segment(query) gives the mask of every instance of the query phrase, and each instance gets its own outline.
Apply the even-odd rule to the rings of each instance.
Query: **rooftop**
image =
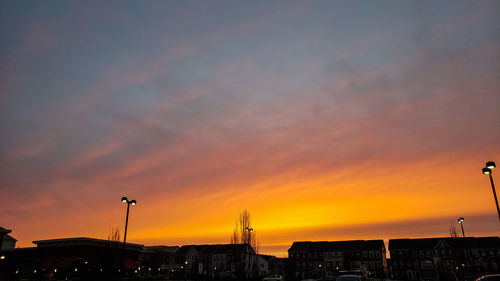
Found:
[[[383,240],[350,240],[348,241],[319,241],[315,242],[309,241],[302,241],[294,242],[291,247],[288,251],[299,252],[310,252],[333,251],[350,250],[354,249],[371,250],[378,250],[382,249],[385,250],[385,246]]]
[[[454,248],[500,248],[500,237],[467,237],[463,238],[440,237],[436,238],[421,238],[411,239],[407,238],[403,239],[389,239],[389,250],[414,250],[433,249],[438,246],[439,243],[445,243],[445,245]]]

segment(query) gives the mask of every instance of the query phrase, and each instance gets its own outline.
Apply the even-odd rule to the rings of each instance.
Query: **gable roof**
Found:
[[[90,246],[105,247],[111,245],[116,245],[120,246],[123,245],[123,242],[106,240],[93,238],[83,237],[76,237],[74,238],[51,239],[45,240],[41,240],[33,241],[33,243],[37,245],[38,248],[45,247],[54,247],[75,246]],[[126,249],[133,249],[138,250],[142,249],[145,245],[130,243],[126,242]]]
[[[2,227],[0,227],[0,235],[2,235],[6,234],[11,233],[11,230],[6,229]]]
[[[18,240],[7,234],[6,234],[3,239],[5,240],[18,241]]]
[[[460,238],[443,237],[439,238],[428,238],[408,239],[410,238],[402,239],[389,239],[389,250],[431,250],[435,249],[438,245],[444,243],[452,248],[500,248],[500,237],[470,237]]]

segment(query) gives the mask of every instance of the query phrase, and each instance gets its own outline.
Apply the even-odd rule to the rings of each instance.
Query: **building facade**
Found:
[[[400,280],[472,280],[484,274],[500,272],[500,241],[499,237],[482,237],[452,238],[446,237],[444,238],[400,239],[393,239],[389,240],[389,249],[391,256],[392,278]]]
[[[182,246],[176,253],[176,265],[184,274],[186,278],[197,278],[201,277],[220,278],[225,278],[229,277],[242,279],[256,276],[257,256],[252,247],[248,244],[219,244],[217,245],[190,245]]]
[[[313,242],[308,241],[302,242],[294,242],[290,249],[288,250],[290,271],[293,272],[294,277],[302,279],[309,278],[326,278],[338,276],[347,273],[355,273],[375,278],[383,278],[387,277],[387,273],[386,252],[383,240],[351,240],[353,241]]]
[[[39,280],[63,280],[67,279],[108,280],[120,276],[156,276],[162,274],[170,274],[165,269],[165,264],[173,260],[173,254],[177,248],[161,246],[145,247],[139,244],[127,243],[125,245],[121,242],[83,237],[56,239],[33,241],[36,247],[19,248],[1,252],[3,257],[0,266],[0,280],[34,279]]]
[[[17,240],[8,234],[11,233],[11,230],[10,230],[0,227],[0,251],[2,251],[14,249],[17,241]]]

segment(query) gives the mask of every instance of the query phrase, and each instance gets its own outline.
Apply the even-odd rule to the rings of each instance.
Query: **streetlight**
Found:
[[[246,243],[250,244],[251,240],[251,234],[254,230],[253,228],[245,227],[245,231],[249,232],[249,233],[245,242]]]
[[[492,188],[495,201],[498,215],[500,221],[500,210],[498,201],[495,189],[494,182],[492,176],[492,170],[497,167],[496,166],[495,162],[491,161],[490,161],[486,163],[486,167],[482,169],[483,174],[488,174],[490,179],[490,181]]]
[[[244,267],[246,267],[245,270],[248,268],[248,270],[246,273],[247,277],[250,277],[250,267],[251,269],[250,262],[250,258],[248,246],[252,247],[251,246],[250,244],[251,242],[251,234],[254,230],[253,228],[245,227],[245,231],[249,232],[247,238],[245,242],[248,244],[246,248],[247,256],[247,260],[248,264]]]
[[[458,222],[461,226],[462,233],[464,238],[465,238],[463,223],[464,219],[465,218],[461,217],[457,220]]]
[[[122,197],[121,201],[125,203],[127,203],[126,223],[125,227],[124,238],[123,247],[125,247],[126,243],[126,239],[128,223],[129,211],[130,205],[136,205],[136,200],[128,200],[127,197]]]

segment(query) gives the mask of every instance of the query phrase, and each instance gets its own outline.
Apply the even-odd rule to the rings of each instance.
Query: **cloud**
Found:
[[[206,27],[186,26],[181,30],[197,29],[193,33],[169,34],[171,22],[163,17],[137,37],[152,40],[138,44],[132,35],[109,27],[109,38],[86,53],[84,48],[43,59],[34,49],[32,55],[43,63],[56,62],[56,67],[48,68],[59,78],[38,84],[49,96],[34,97],[16,81],[7,87],[20,92],[20,96],[10,96],[6,104],[11,106],[2,124],[2,167],[2,192],[8,199],[2,210],[4,221],[30,234],[30,224],[41,226],[37,220],[47,218],[60,224],[39,234],[45,237],[83,233],[100,235],[123,218],[118,200],[123,194],[139,200],[133,216],[135,228],[130,237],[139,241],[196,242],[225,241],[225,233],[231,231],[235,214],[247,207],[252,210],[265,247],[274,251],[295,239],[345,239],[367,235],[439,235],[434,230],[452,216],[466,216],[478,221],[488,221],[480,216],[491,208],[489,193],[473,191],[485,185],[478,169],[484,159],[497,158],[498,145],[490,140],[500,137],[495,125],[500,119],[498,112],[498,40],[481,36],[475,43],[432,41],[433,33],[417,39],[430,43],[417,44],[415,38],[401,37],[401,30],[394,28],[384,32],[379,28],[346,37],[317,32],[314,28],[330,26],[313,7],[291,6],[288,10],[278,10],[282,19],[299,18],[303,24],[313,12],[318,21],[311,25],[294,26],[291,21],[276,22],[271,9],[259,17],[249,16],[232,24],[220,21]],[[48,51],[57,40],[41,33],[31,41],[39,40],[42,48]],[[112,21],[141,20],[126,12]],[[26,67],[29,87],[38,72]],[[453,39],[459,29],[445,27],[443,32]],[[484,224],[478,224],[476,233],[492,233]],[[90,29],[84,38],[102,38]],[[471,22],[465,21],[465,27],[481,23],[479,16]],[[412,233],[407,231],[411,225],[422,227]],[[22,234],[23,239],[41,239],[27,234]],[[462,199],[468,203],[457,206]]]

